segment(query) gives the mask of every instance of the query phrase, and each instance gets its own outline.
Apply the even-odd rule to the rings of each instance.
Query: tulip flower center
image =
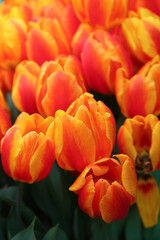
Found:
[[[139,172],[151,172],[152,170],[152,165],[151,160],[149,154],[150,153],[146,150],[141,153],[137,155],[135,162],[135,167],[138,173]]]

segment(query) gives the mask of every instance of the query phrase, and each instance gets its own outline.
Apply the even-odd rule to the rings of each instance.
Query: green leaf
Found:
[[[35,233],[34,235],[34,231],[35,217],[34,219],[30,226],[24,230],[19,233],[10,240],[23,240],[21,239],[26,240],[36,240]]]
[[[58,223],[57,225],[50,229],[46,234],[43,239],[44,240],[67,240],[67,236],[66,235],[63,231],[63,230],[60,229]]]
[[[132,205],[134,206],[131,206],[129,213],[127,217],[125,232],[126,240],[139,240],[143,239],[142,236],[142,226],[143,228],[142,224],[138,210],[136,204]]]
[[[17,222],[16,209],[15,207],[11,207],[9,213],[6,224],[8,239],[9,239],[14,236],[17,232],[25,228],[25,226],[23,222],[22,223],[22,219],[19,220],[21,220],[18,225]]]

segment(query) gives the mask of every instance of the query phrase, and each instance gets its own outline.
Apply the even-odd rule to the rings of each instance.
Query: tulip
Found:
[[[70,44],[70,42],[76,31],[80,23],[74,11],[72,6],[70,5],[68,0],[66,0],[60,1],[54,0],[52,4],[48,6],[43,9],[43,15],[45,18],[49,18],[56,19],[59,21],[62,28],[65,33],[65,37],[66,36]]]
[[[134,203],[136,198],[137,184],[137,179],[135,169],[131,159],[128,156],[119,154],[121,155],[116,155],[119,161],[118,161],[113,158],[103,158],[96,162],[91,164],[85,168],[72,185],[68,190],[73,191],[78,195],[78,203],[80,208],[92,218],[95,217],[99,217],[103,219],[107,223],[124,218],[127,215],[130,205]]]
[[[100,101],[96,101],[90,93],[85,93],[82,95],[70,105],[66,112],[58,110],[55,115],[55,149],[56,159],[60,167],[67,170],[72,171],[76,171],[80,172],[88,165],[104,157],[109,157],[113,149],[115,143],[116,131],[116,127],[114,118],[112,113],[108,107],[104,103]]]
[[[60,56],[57,60],[44,63],[41,68],[40,73],[37,84],[36,93],[36,100],[37,106],[39,113],[43,116],[50,116],[48,115],[54,116],[55,112],[59,109],[66,110],[73,101],[86,91],[82,74],[80,63],[76,57],[70,55],[68,56]]]
[[[120,43],[109,33],[103,30],[98,29],[92,32],[89,36],[87,40],[85,41],[81,55],[82,65],[87,86],[91,89],[104,94],[109,94],[114,93],[115,82],[116,76],[116,71],[123,66],[127,72],[128,76],[131,76],[133,72],[133,66],[131,61],[127,53]]]
[[[138,115],[133,118],[126,119],[124,123],[120,128],[118,132],[118,138],[117,136],[118,145],[120,153],[127,154],[132,160],[134,164],[137,171],[138,172],[142,173],[138,181],[137,204],[143,222],[145,227],[151,227],[157,224],[158,219],[159,207],[160,209],[159,200],[160,200],[159,191],[156,181],[151,175],[150,173],[159,169],[160,169],[160,153],[159,149],[160,139],[160,121],[154,114],[150,114],[145,117]]]
[[[159,45],[160,39],[160,17],[152,12],[148,9],[143,8],[139,8],[137,14],[133,12],[131,12],[129,17],[124,20],[122,24],[122,32],[129,50],[134,57],[140,61],[140,62],[145,63],[152,59],[152,58],[158,54],[160,54],[160,43]]]
[[[128,117],[132,117],[136,115],[140,115],[145,116],[148,114],[153,113],[159,116],[160,112],[160,98],[159,94],[160,86],[159,80],[160,76],[160,57],[156,56],[152,61],[150,61],[143,66],[131,79],[128,79],[127,75],[124,70],[125,69],[118,69],[116,77],[115,92],[116,98],[122,112],[124,116]]]
[[[19,19],[6,19],[5,17],[1,16],[0,17],[0,47],[1,45],[0,52],[0,68],[7,69],[13,69],[19,62],[25,58],[26,58],[26,52],[25,43],[26,39],[27,27],[24,21]]]
[[[52,123],[53,126],[54,117],[49,117],[44,119],[38,114],[29,115],[23,111],[18,117],[15,123],[6,133],[2,141],[1,148],[2,160],[2,164],[3,168],[7,175],[13,178],[13,180],[18,181],[30,183],[44,179],[49,173],[52,167],[54,160],[54,141],[50,137],[49,128]]]
[[[28,34],[26,45],[27,51],[27,55],[28,59],[34,61],[40,65],[42,65],[45,61],[49,61],[54,60],[58,57],[59,54],[69,54],[70,52],[70,48],[68,40],[64,31],[60,23],[57,19],[45,18],[40,18],[39,21],[30,23],[30,30]]]
[[[115,0],[111,1],[103,0],[99,1],[95,0],[72,0],[72,4],[74,9],[77,16],[80,20],[82,22],[89,22],[92,26],[97,27],[102,27],[106,29],[109,29],[114,27],[120,24],[126,16],[128,7],[128,0]]]
[[[12,92],[12,99],[14,104],[19,111],[24,111],[30,114],[36,113],[37,112],[36,99],[35,92],[36,94],[36,84],[40,70],[40,67],[35,62],[31,61],[22,61],[17,67],[14,74],[14,78]]]

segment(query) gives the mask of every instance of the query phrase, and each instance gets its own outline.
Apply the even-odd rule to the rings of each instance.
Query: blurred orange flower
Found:
[[[127,75],[124,70],[125,69],[119,69],[117,72],[115,88],[115,93],[117,101],[124,116],[128,117],[132,117],[136,115],[141,115],[145,116],[150,113],[153,113],[157,115],[160,114],[160,97],[159,93],[160,89],[160,70],[159,72],[160,66],[160,56],[155,56],[155,58],[147,63],[130,79],[128,79]]]
[[[60,22],[55,17],[54,19],[50,18],[40,18],[35,22],[30,22],[30,29],[28,33],[26,45],[27,51],[27,56],[29,60],[32,60],[41,65],[46,61],[54,60],[60,54],[69,54],[70,52],[70,47],[69,42]]]
[[[84,71],[84,75],[86,80],[86,83],[90,89],[94,90],[103,94],[113,94],[115,85],[116,73],[117,69],[123,67],[126,71],[128,76],[131,76],[133,72],[133,66],[131,61],[127,53],[124,48],[110,33],[103,30],[97,29],[92,32],[84,43],[81,55],[82,65]],[[83,43],[83,34],[82,36],[82,45]],[[80,35],[81,38],[81,32]]]
[[[44,179],[49,173],[52,167],[54,160],[54,140],[48,136],[49,132],[48,131],[50,125],[53,124],[54,118],[50,117],[44,119],[38,114],[29,115],[23,111],[18,117],[15,123],[6,133],[2,141],[1,147],[2,155],[2,165],[5,172],[16,181],[31,183]]]
[[[26,50],[25,43],[26,41],[27,27],[24,21],[20,19],[6,19],[5,17],[1,16],[0,17],[0,47],[1,45],[0,52],[0,68],[7,69],[12,69],[22,60],[26,58]]]
[[[124,20],[122,24],[122,32],[125,39],[125,41],[132,55],[141,62],[145,63],[150,60],[155,56],[160,53],[160,26],[159,21],[160,23],[160,17],[148,9],[144,8],[138,8],[138,13],[132,12],[130,12],[129,17]]]
[[[133,118],[126,119],[124,123],[120,128],[118,134],[117,140],[120,153],[127,154],[132,160],[134,164],[137,171],[142,173],[138,181],[137,204],[143,222],[145,227],[151,227],[157,224],[160,207],[159,203],[160,199],[159,189],[155,179],[151,175],[150,173],[160,168],[160,152],[159,148],[160,142],[160,120],[154,115],[150,114],[145,117],[137,115]]]
[[[99,1],[95,0],[72,0],[72,4],[74,9],[77,16],[80,20],[81,22],[90,23],[92,26],[97,27],[98,26],[108,29],[112,28],[120,24],[126,16],[127,15],[128,5],[128,0],[115,0],[111,1],[103,0]]]
[[[118,158],[118,161],[113,158],[104,158],[86,167],[73,184],[68,190],[73,191],[78,195],[78,203],[81,209],[91,217],[99,217],[103,219],[107,223],[124,218],[127,215],[130,205],[134,203],[136,199],[137,183],[137,178],[134,166],[131,159],[127,156],[122,154],[114,156]]]
[[[24,111],[30,114],[32,114],[38,112],[36,104],[36,85],[40,70],[40,69],[39,65],[32,61],[25,61],[27,60],[23,61],[17,66],[14,74],[14,78],[12,92],[12,99],[14,103],[14,104],[19,111]]]
[[[37,84],[36,93],[36,100],[37,106],[39,113],[43,116],[50,116],[48,115],[54,116],[55,112],[59,109],[66,110],[73,101],[86,91],[79,60],[75,57],[71,55],[66,56],[61,56],[54,61],[46,62],[42,65],[39,76]]]
[[[60,110],[56,112],[55,117],[55,149],[56,159],[60,167],[67,170],[72,171],[76,171],[81,172],[87,165],[96,161],[101,158],[110,156],[114,146],[115,142],[116,132],[116,128],[115,121],[113,115],[110,110],[105,104],[100,101],[96,101],[90,93],[85,93],[82,95],[70,105],[66,112]]]

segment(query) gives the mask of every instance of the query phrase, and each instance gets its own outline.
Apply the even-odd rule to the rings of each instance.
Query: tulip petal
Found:
[[[160,146],[159,148],[160,144],[160,122],[156,122],[158,123],[156,124],[154,130],[153,128],[152,137],[152,142],[151,147],[149,152],[152,164],[152,170],[155,171],[155,170],[160,169]]]
[[[152,227],[156,225],[157,224],[160,206],[160,198],[159,189],[155,179],[149,174],[144,174],[139,178],[138,183],[137,202],[137,204],[141,218],[145,227]]]
[[[92,218],[94,217],[94,213],[92,207],[93,198],[95,193],[95,189],[93,180],[91,175],[90,175],[86,177],[86,182],[81,191],[80,192],[78,199],[78,203],[80,208]]]
[[[95,192],[92,205],[93,209],[94,215],[101,218],[101,214],[99,205],[101,201],[101,200],[106,193],[109,186],[110,186],[107,180],[101,178],[101,179],[98,180],[95,184]]]
[[[21,149],[17,157],[16,158],[16,165],[14,171],[14,177],[13,175],[14,180],[24,181],[29,183],[31,182],[32,184],[32,177],[30,171],[30,162],[34,154],[34,153],[38,147],[45,139],[45,135],[41,133],[39,135],[35,132],[32,131],[24,136],[22,139],[22,144]]]
[[[106,223],[110,223],[110,222],[124,218],[127,214],[129,209],[130,204],[130,200],[129,199],[128,194],[124,188],[118,183],[117,182],[113,182],[112,185],[109,186],[106,194],[102,199],[100,203],[100,210],[102,218]]]
[[[122,183],[125,189],[131,196],[131,204],[132,204],[136,201],[137,189],[137,177],[134,165],[132,161],[127,155],[120,154],[118,155],[114,155],[118,158],[122,165]]]
[[[55,145],[56,157],[57,161],[60,166],[61,167],[67,170],[74,170],[81,171],[90,163],[94,162],[95,160],[95,143],[91,130],[81,121],[68,115],[65,115],[62,120],[63,120],[63,124],[61,121],[57,116],[55,119]],[[72,130],[72,135],[71,132],[71,128]]]
[[[31,160],[29,165],[30,169],[30,173],[32,177],[32,182],[39,181],[43,179],[48,175],[51,170],[53,163],[55,159],[54,148],[52,143],[51,140],[47,139],[48,140],[43,141],[39,146],[35,152]]]

